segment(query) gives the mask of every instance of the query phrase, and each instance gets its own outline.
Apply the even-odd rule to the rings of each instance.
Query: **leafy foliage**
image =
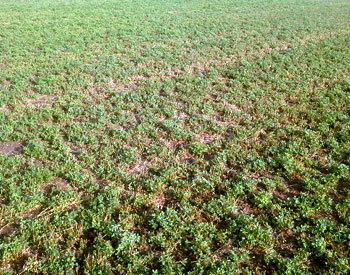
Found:
[[[0,1],[0,265],[2,274],[32,273],[53,274],[191,274],[274,273],[278,274],[311,273],[347,274],[349,270],[350,214],[350,32],[350,1],[279,1],[193,0],[101,1],[67,0]]]

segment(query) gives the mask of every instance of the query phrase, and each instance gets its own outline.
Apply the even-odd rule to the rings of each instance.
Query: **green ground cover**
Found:
[[[261,0],[257,1],[217,0],[112,0],[94,1],[72,0],[0,1],[0,274],[7,274],[254,274],[349,273],[350,263],[350,1]]]

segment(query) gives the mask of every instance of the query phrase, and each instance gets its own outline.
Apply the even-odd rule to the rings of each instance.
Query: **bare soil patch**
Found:
[[[42,191],[46,193],[50,192],[51,189],[55,187],[59,188],[62,191],[64,191],[68,189],[69,185],[69,183],[63,179],[58,177],[55,177],[50,183],[42,185],[41,188]]]
[[[28,100],[28,105],[36,107],[41,107],[46,106],[50,104],[51,100],[54,97],[47,95],[39,95],[35,98],[31,99]]]
[[[4,105],[0,107],[0,111],[10,111],[10,108],[6,105]]]
[[[23,149],[23,145],[21,143],[17,142],[11,142],[13,141],[9,142],[0,143],[0,154],[11,155],[16,155],[20,153]]]

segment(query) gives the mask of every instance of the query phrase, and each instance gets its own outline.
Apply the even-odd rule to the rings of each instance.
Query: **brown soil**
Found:
[[[18,154],[23,150],[23,146],[21,143],[17,142],[3,142],[5,143],[0,143],[0,154],[10,155],[14,155]]]

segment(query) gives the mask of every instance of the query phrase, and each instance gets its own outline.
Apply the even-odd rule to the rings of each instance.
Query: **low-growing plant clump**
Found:
[[[272,274],[349,274],[350,264],[350,1],[289,0],[285,1],[191,0],[119,0],[58,0],[0,1],[0,274]]]

